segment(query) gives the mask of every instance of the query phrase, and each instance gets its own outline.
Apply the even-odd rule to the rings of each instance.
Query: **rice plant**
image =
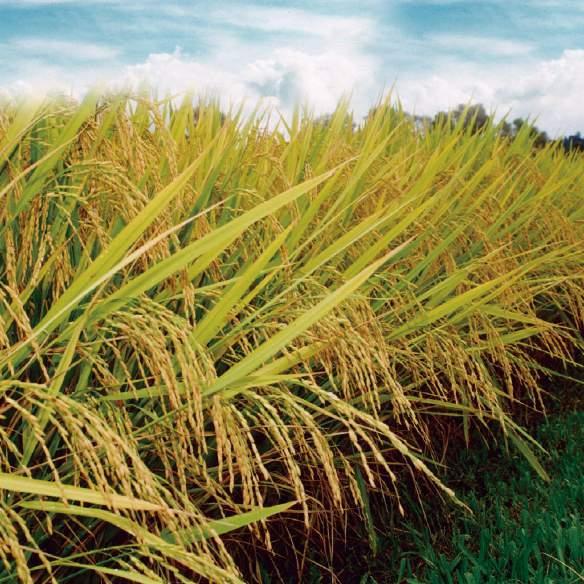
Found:
[[[78,104],[65,99],[2,102],[0,115],[0,582],[130,581],[134,582],[259,581],[262,558],[284,545],[294,550],[301,575],[309,542],[317,543],[326,562],[349,514],[373,523],[369,493],[382,493],[388,506],[407,514],[401,495],[405,472],[456,503],[456,495],[435,473],[450,428],[482,428],[486,440],[497,425],[545,480],[537,445],[518,423],[521,412],[542,408],[542,380],[574,359],[584,326],[584,163],[552,145],[535,150],[527,127],[511,142],[491,124],[474,133],[449,123],[420,132],[402,110],[384,101],[357,127],[344,101],[326,123],[300,110],[289,123],[266,124],[267,112],[222,111],[214,101],[158,100],[145,94],[102,96],[90,93]]]

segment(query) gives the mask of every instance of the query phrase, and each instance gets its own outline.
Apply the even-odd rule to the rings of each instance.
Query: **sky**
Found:
[[[499,115],[530,117],[553,136],[584,130],[584,0],[297,0],[213,1],[187,0],[0,0],[0,91],[8,94],[60,90],[79,96],[96,82],[116,88],[135,88],[147,82],[161,94],[180,94],[192,88],[197,93],[221,97],[224,104],[246,102],[254,105],[259,99],[287,114],[297,103],[308,105],[317,115],[332,111],[340,98],[349,94],[356,116],[362,116],[390,89],[408,111],[427,116],[461,103],[480,102]]]

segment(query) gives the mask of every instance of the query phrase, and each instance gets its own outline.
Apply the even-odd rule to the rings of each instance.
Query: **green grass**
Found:
[[[449,511],[442,506],[425,505],[426,516],[417,515],[400,530],[400,538],[396,541],[395,532],[386,534],[383,545],[376,558],[368,556],[369,567],[346,576],[346,581],[359,581],[363,584],[388,583],[427,584],[566,584],[584,582],[584,411],[557,414],[539,424],[534,434],[547,451],[544,465],[553,479],[548,483],[540,480],[523,458],[500,449],[475,448],[456,455],[450,463],[449,483],[458,485],[457,491],[472,511],[472,515]]]

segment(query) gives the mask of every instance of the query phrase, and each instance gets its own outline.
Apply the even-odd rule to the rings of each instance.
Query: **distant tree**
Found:
[[[539,130],[536,126],[525,120],[521,118],[516,118],[513,122],[513,135],[517,135],[521,130],[525,126],[529,127],[529,133],[533,141],[535,147],[542,147],[546,145],[550,140],[548,134],[544,131]]]
[[[514,129],[513,125],[506,120],[502,120],[504,121],[500,122],[498,127],[499,129],[499,134],[504,137],[512,138],[514,135]]]
[[[577,132],[576,134],[568,136],[563,139],[563,146],[566,151],[572,151],[572,150],[584,152],[584,137],[582,137],[580,132]]]
[[[219,125],[222,126],[226,123],[227,119],[227,115],[221,110],[219,104],[215,103],[211,103],[213,104],[206,105],[201,108],[201,106],[197,105],[193,107],[193,118],[194,122],[198,122],[202,112],[207,115],[212,111],[214,116],[217,116]]]
[[[432,126],[443,126],[448,124],[453,127],[457,125],[462,121],[464,129],[470,129],[473,134],[487,126],[491,118],[482,104],[466,105],[460,103],[457,107],[449,112],[441,111],[436,114],[432,121]]]
[[[315,125],[317,125],[325,127],[329,127],[331,123],[333,116],[331,113],[327,113],[317,116],[314,120]]]
[[[579,133],[557,140],[552,140],[545,131],[541,130],[527,119],[517,117],[511,123],[505,119],[496,124],[492,116],[488,114],[483,104],[478,104],[469,105],[460,104],[450,111],[440,111],[433,116],[417,116],[406,114],[413,124],[416,130],[422,134],[433,128],[448,126],[453,127],[462,122],[463,127],[473,133],[479,132],[491,123],[499,135],[506,138],[513,139],[525,128],[535,148],[541,148],[551,143],[562,145],[565,150],[573,150],[584,151],[584,137]],[[371,110],[371,116],[375,110]]]
[[[405,113],[406,118],[410,120],[414,127],[417,132],[424,134],[432,125],[432,121],[433,121],[431,116],[417,115],[413,115]]]
[[[454,119],[457,124],[461,119],[465,128],[469,128],[470,126],[472,132],[476,132],[487,126],[490,121],[490,117],[487,113],[484,106],[480,104],[473,105],[468,107],[461,104],[454,110]]]
[[[436,127],[453,126],[454,124],[453,120],[447,111],[439,111],[432,120],[431,125],[434,129]]]
[[[449,112],[441,111],[434,116],[431,123],[432,127],[448,125],[453,127],[461,122],[464,128],[474,133],[479,132],[491,123],[496,127],[499,134],[504,137],[511,138],[515,137],[524,126],[529,127],[529,133],[534,142],[534,146],[539,147],[545,146],[550,140],[546,132],[539,129],[528,121],[521,118],[517,118],[511,123],[505,120],[496,125],[491,115],[488,114],[483,104],[478,103],[470,106],[461,104]]]
[[[323,128],[328,128],[331,124],[335,114],[333,113],[327,113],[317,116],[314,120],[315,126]],[[354,120],[352,114],[346,113],[343,125],[346,128],[350,127],[352,131],[356,131],[357,125]]]

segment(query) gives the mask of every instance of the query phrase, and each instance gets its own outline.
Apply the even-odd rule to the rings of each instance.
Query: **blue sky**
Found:
[[[355,111],[361,116],[392,84],[407,108],[426,115],[469,100],[480,101],[502,113],[538,116],[539,124],[553,134],[584,130],[584,43],[584,1],[577,0],[365,0],[218,2],[191,0],[124,0],[0,0],[0,89],[10,92],[62,89],[79,94],[98,81],[118,86],[137,85],[145,80],[163,91],[180,92],[190,89],[221,95],[224,100],[254,102],[260,98],[286,112],[298,101],[309,103],[317,113],[329,112],[343,94],[351,93]]]

